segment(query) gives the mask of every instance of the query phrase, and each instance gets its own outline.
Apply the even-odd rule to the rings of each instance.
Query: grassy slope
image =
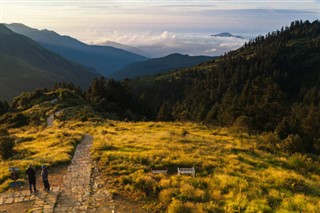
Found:
[[[94,136],[94,143],[91,156],[96,160],[108,183],[108,187],[116,194],[121,194],[131,199],[143,201],[148,209],[152,211],[187,212],[233,212],[238,211],[259,212],[316,212],[320,205],[320,180],[319,163],[300,155],[289,156],[283,153],[272,153],[264,151],[261,147],[262,136],[252,136],[242,133],[236,133],[226,129],[212,129],[192,123],[181,123],[143,122],[131,123],[111,121],[89,121],[71,120],[82,115],[92,112],[90,108],[75,107],[61,114],[60,121],[58,115],[54,127],[45,128],[45,125],[39,127],[31,126],[18,129],[11,129],[10,133],[17,138],[16,155],[9,161],[1,162],[0,178],[3,188],[7,186],[8,165],[24,168],[27,164],[32,163],[38,166],[45,164],[52,166],[70,161],[76,144],[80,141],[84,133],[88,132]],[[54,108],[45,102],[41,104],[37,104],[23,113],[31,113],[41,111],[49,115]],[[188,176],[177,176],[176,171],[177,167],[192,167],[196,169],[197,174],[195,178]],[[169,171],[168,175],[155,175],[150,172],[151,168],[162,168],[167,167]],[[56,111],[60,108],[57,102]]]
[[[54,166],[67,163],[71,161],[72,155],[76,144],[82,139],[83,133],[76,130],[71,130],[68,128],[51,128],[45,129],[42,127],[38,128],[34,127],[28,127],[24,128],[11,130],[11,134],[15,136],[17,139],[15,147],[16,155],[11,159],[7,161],[0,161],[0,180],[1,182],[0,187],[0,191],[2,191],[8,187],[8,183],[12,181],[7,179],[9,175],[8,167],[11,166],[20,168],[21,172],[21,175],[23,175],[24,171],[28,164],[32,164],[39,168],[43,164],[50,166]]]
[[[26,126],[19,128],[13,128],[9,129],[10,135],[16,139],[15,150],[15,155],[9,160],[0,162],[0,192],[6,189],[11,181],[7,178],[10,174],[8,168],[10,166],[18,167],[22,170],[21,173],[23,179],[24,173],[24,168],[31,163],[39,168],[43,164],[50,166],[54,166],[71,162],[73,153],[77,143],[80,142],[84,134],[83,130],[70,127],[71,126],[63,126],[63,122],[54,122],[55,126],[47,128],[46,125],[46,118],[54,112],[68,107],[76,102],[80,105],[82,101],[77,98],[72,97],[72,94],[67,93],[62,90],[58,90],[54,92],[49,92],[40,98],[27,103],[32,107],[29,108],[27,104],[22,104],[28,109],[19,109],[23,114],[31,118],[34,117],[40,117],[40,122],[31,122],[30,126]],[[56,104],[51,104],[49,100],[57,99]],[[6,123],[0,124],[0,128],[7,128]],[[79,106],[73,110],[79,109],[83,110],[86,107]],[[27,96],[27,94],[23,94],[18,97]]]
[[[131,123],[114,122],[94,128],[95,143],[93,149],[93,155],[103,169],[108,179],[113,183],[113,188],[136,199],[146,200],[147,207],[156,210],[162,211],[166,209],[170,212],[216,212],[222,211],[233,212],[237,211],[256,212],[270,212],[275,211],[284,212],[293,211],[316,212],[320,205],[320,178],[319,173],[309,173],[302,168],[297,167],[297,162],[301,162],[302,156],[296,155],[291,157],[283,153],[272,154],[259,149],[260,136],[249,136],[245,134],[235,134],[226,129],[211,129],[191,123]],[[176,175],[176,168],[185,166],[190,167],[195,166],[197,178]],[[153,175],[149,169],[167,167],[169,171],[169,176]],[[312,164],[309,159],[309,166],[316,166],[316,162]]]

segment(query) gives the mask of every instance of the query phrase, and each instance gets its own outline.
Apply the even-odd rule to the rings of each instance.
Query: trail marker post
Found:
[[[9,185],[13,188],[18,187],[17,180],[19,178],[19,174],[17,173],[19,170],[19,168],[15,167],[9,167],[9,171],[11,172],[10,177],[14,182]],[[19,191],[19,188],[18,189]]]

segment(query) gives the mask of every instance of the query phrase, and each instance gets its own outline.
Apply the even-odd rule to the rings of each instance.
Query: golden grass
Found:
[[[302,156],[289,156],[283,153],[274,154],[260,149],[260,136],[251,136],[245,133],[236,133],[224,128],[211,129],[194,123],[167,122],[139,122],[133,123],[112,121],[100,122],[84,122],[67,120],[62,122],[55,121],[55,127],[29,127],[11,130],[11,134],[17,138],[16,152],[15,159],[1,163],[0,176],[2,187],[9,183],[5,181],[9,174],[8,165],[24,168],[30,163],[40,166],[41,164],[56,165],[70,161],[76,144],[86,132],[93,135],[94,141],[91,153],[108,181],[111,190],[133,199],[137,199],[145,203],[145,207],[151,211],[170,212],[316,212],[320,207],[320,175],[317,169],[309,170],[304,168],[304,164],[316,169],[318,164],[311,164],[309,159]],[[177,175],[177,167],[196,167],[196,177]],[[152,174],[151,168],[168,168],[168,175]],[[77,114],[80,109],[74,109],[72,113]]]
[[[24,170],[29,164],[33,164],[34,166],[39,168],[43,164],[50,166],[54,166],[70,162],[76,145],[82,138],[84,133],[80,131],[72,130],[68,128],[58,128],[52,127],[48,128],[38,127],[29,127],[11,130],[10,134],[16,138],[15,153],[14,157],[7,161],[1,162],[0,173],[0,180],[2,183],[0,186],[1,191],[5,190],[10,182],[7,179],[10,174],[8,167],[18,167],[22,176],[24,175]]]
[[[113,183],[113,187],[121,193],[146,201],[146,206],[154,211],[184,212],[238,212],[242,211],[251,212],[290,212],[294,211],[313,212],[319,207],[320,191],[320,174],[302,174],[289,166],[287,154],[272,154],[256,148],[260,146],[258,137],[230,132],[228,129],[211,129],[192,123],[168,123],[140,122],[134,123],[110,122],[88,130],[94,135],[94,143],[92,151],[94,159],[98,161],[100,166]],[[195,167],[197,174],[196,178],[188,176],[180,176],[176,174],[177,167]],[[169,175],[156,175],[151,173],[151,168],[165,168],[169,169]]]

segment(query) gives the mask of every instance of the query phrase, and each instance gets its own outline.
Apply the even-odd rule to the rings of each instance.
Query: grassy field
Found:
[[[70,162],[77,143],[80,142],[83,136],[83,132],[75,130],[70,130],[70,128],[66,128],[54,127],[50,128],[38,127],[32,127],[28,126],[28,127],[13,129],[10,131],[11,135],[15,137],[16,141],[15,148],[15,155],[9,160],[0,162],[0,191],[7,189],[8,185],[11,181],[8,177],[10,174],[8,167],[20,167],[22,179],[24,174],[23,170],[26,169],[29,164],[33,164],[38,170],[42,164],[44,164],[50,167],[68,163]]]
[[[9,166],[15,166],[22,169],[31,163],[38,167],[42,164],[53,166],[68,163],[71,159],[76,145],[82,138],[85,133],[90,133],[94,138],[92,150],[92,157],[96,161],[108,184],[109,189],[114,193],[144,203],[144,207],[153,212],[168,212],[173,213],[186,212],[317,212],[320,208],[320,172],[319,157],[298,154],[290,155],[278,152],[265,145],[264,141],[267,136],[263,135],[249,135],[222,128],[209,128],[194,123],[164,122],[123,122],[104,120],[89,108],[83,107],[73,107],[61,113],[56,119],[53,127],[46,127],[44,118],[41,125],[34,124],[20,128],[10,129],[10,133],[16,140],[14,157],[7,161],[1,161],[0,174],[0,191],[8,187]],[[45,106],[35,105],[23,113],[41,113],[43,118],[64,107],[58,107],[52,108],[47,102]],[[177,167],[194,167],[196,171],[196,177],[177,174]],[[151,173],[151,168],[168,168],[168,175]]]
[[[320,174],[318,169],[319,165],[318,161],[303,155],[296,154],[291,156],[283,153],[274,154],[264,151],[262,144],[263,136],[250,136],[244,133],[234,133],[226,129],[211,129],[192,123],[164,123],[142,122],[137,123],[109,122],[107,124],[96,126],[91,131],[95,138],[92,152],[94,159],[98,161],[106,176],[116,193],[120,193],[137,200],[143,200],[148,208],[153,211],[184,212],[317,212],[320,207]],[[195,167],[197,177],[177,175],[177,167]],[[152,174],[151,168],[168,168],[168,175]]]

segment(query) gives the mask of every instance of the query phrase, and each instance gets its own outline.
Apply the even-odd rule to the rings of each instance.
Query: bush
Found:
[[[246,116],[244,115],[240,116],[235,120],[235,121],[232,127],[233,130],[240,132],[249,132],[251,128],[252,124],[252,120]]]
[[[171,203],[168,208],[168,213],[192,213],[192,208],[191,208],[180,201],[175,199],[171,202]]]
[[[308,172],[317,173],[319,173],[320,171],[320,164],[316,161],[306,155],[300,154],[301,153],[296,153],[294,154],[288,158],[288,163],[292,169],[304,174]]]
[[[303,142],[301,138],[298,134],[292,135],[294,134],[289,134],[288,137],[281,142],[280,147],[282,150],[291,153],[300,152],[304,151],[303,144]]]
[[[185,137],[186,136],[190,134],[186,129],[182,129],[181,134],[181,136]]]
[[[177,192],[177,191],[178,190],[174,189],[170,188],[172,189],[165,189],[160,192],[159,196],[159,200],[161,203],[168,204],[170,203]]]
[[[0,135],[3,136],[8,136],[9,134],[7,129],[0,128]]]
[[[271,132],[264,134],[262,137],[262,142],[263,146],[264,146],[273,150],[276,150],[277,146],[279,145],[281,141],[279,137],[276,133]]]
[[[16,114],[9,114],[5,117],[2,117],[2,123],[6,123],[8,127],[13,128],[18,128],[23,126],[28,125],[29,121],[29,118],[23,114],[22,113],[18,113]]]
[[[10,136],[6,136],[4,137],[0,137],[0,153],[2,157],[3,160],[5,160],[13,156],[14,152],[14,142],[13,138],[9,137]]]
[[[151,176],[142,172],[142,170],[140,170],[132,174],[133,180],[133,184],[135,189],[140,191],[144,192],[146,197],[149,198],[153,198],[158,196],[159,190],[157,181]]]

